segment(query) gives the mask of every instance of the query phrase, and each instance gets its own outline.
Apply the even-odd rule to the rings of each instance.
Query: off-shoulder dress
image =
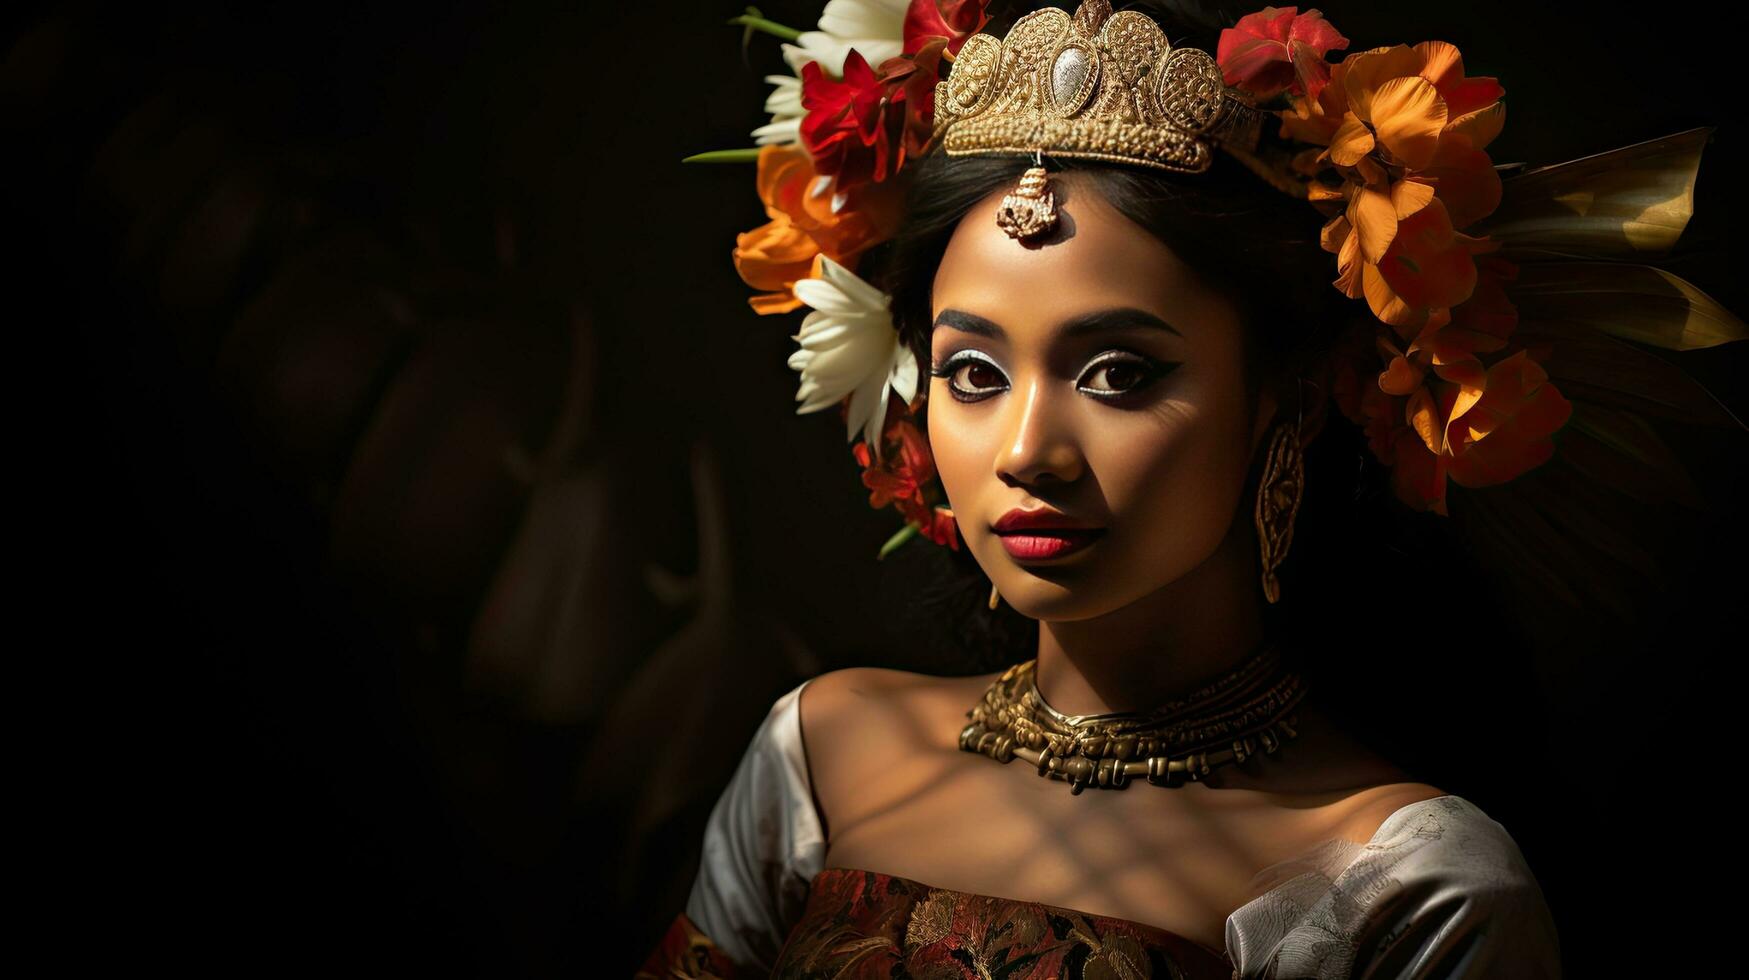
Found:
[[[1519,848],[1503,826],[1466,799],[1451,794],[1413,803],[1394,812],[1365,845],[1337,839],[1258,874],[1270,886],[1228,915],[1222,951],[1151,925],[1037,903],[955,891],[869,869],[823,868],[826,845],[804,755],[798,705],[804,682],[774,702],[708,820],[698,873],[686,904],[638,973],[638,977],[1036,977],[1283,978],[1560,977],[1559,941],[1546,901]]]

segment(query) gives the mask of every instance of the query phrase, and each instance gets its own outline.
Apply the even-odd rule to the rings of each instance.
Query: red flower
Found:
[[[903,54],[914,54],[935,38],[944,38],[949,55],[956,55],[967,38],[981,30],[988,22],[985,0],[912,0],[907,9],[903,26]]]
[[[804,65],[802,72],[802,103],[806,112],[799,131],[819,173],[834,176],[840,189],[884,179],[898,167],[892,160],[896,143],[902,147],[902,112],[888,112],[893,97],[888,85],[867,63],[859,51],[852,49],[846,57],[842,80],[830,79],[816,61]]]
[[[876,464],[866,442],[856,442],[852,453],[863,468],[862,481],[870,491],[869,504],[877,509],[892,505],[926,537],[938,544],[958,551],[959,545],[958,528],[951,511],[933,504],[941,495],[932,454],[926,436],[908,416],[914,409],[893,403],[883,433],[883,460]]]
[[[917,525],[921,534],[937,544],[957,551],[959,547],[959,538],[957,522],[951,511],[941,507],[928,507],[917,505],[908,505],[901,508],[908,521]]]
[[[858,442],[852,449],[859,464],[865,468],[861,480],[870,491],[870,507],[880,508],[896,503],[903,509],[906,502],[922,507],[925,503],[922,488],[936,477],[933,459],[926,438],[913,423],[902,417],[889,420],[882,440],[889,445],[897,441],[899,451],[883,453],[883,462],[874,464],[867,442]]]
[[[1225,84],[1244,89],[1263,101],[1285,90],[1314,102],[1330,80],[1332,66],[1324,59],[1327,51],[1346,49],[1349,43],[1315,8],[1299,15],[1297,7],[1278,8],[1271,6],[1241,18],[1234,28],[1223,29],[1218,42],[1216,60],[1222,68]]]
[[[907,158],[923,154],[931,137],[934,93],[951,39],[940,36],[921,37],[917,50],[888,59],[876,70],[853,48],[846,57],[843,80],[832,79],[813,61],[802,70],[802,103],[806,113],[800,127],[802,140],[813,160],[816,172],[834,177],[836,190],[846,192],[863,185],[888,179],[901,168]]]

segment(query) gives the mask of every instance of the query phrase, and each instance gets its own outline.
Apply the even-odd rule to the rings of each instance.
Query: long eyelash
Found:
[[[932,377],[947,379],[958,372],[959,368],[968,364],[984,364],[996,370],[995,365],[986,358],[971,355],[965,352],[959,352],[939,365],[931,367],[929,373]],[[992,392],[962,394],[950,379],[947,385],[950,397],[961,403],[968,404],[982,401],[992,396]]]
[[[1179,366],[1179,362],[1163,362],[1132,350],[1116,348],[1106,352],[1092,363],[1094,370],[1115,364],[1135,365],[1146,373],[1144,379],[1134,387],[1116,392],[1105,392],[1078,387],[1097,398],[1110,402],[1118,402],[1141,394]],[[956,355],[937,365],[931,365],[927,373],[932,377],[948,379],[967,363],[991,363],[980,357]],[[962,402],[980,401],[991,396],[990,394],[960,395],[949,382],[951,396]]]
[[[1148,356],[1124,349],[1116,349],[1106,354],[1117,356],[1103,356],[1095,360],[1091,366],[1094,371],[1117,364],[1136,366],[1144,372],[1144,379],[1132,387],[1118,392],[1107,392],[1082,388],[1089,393],[1106,401],[1117,401],[1139,395],[1156,383],[1178,366],[1177,362],[1162,362]]]

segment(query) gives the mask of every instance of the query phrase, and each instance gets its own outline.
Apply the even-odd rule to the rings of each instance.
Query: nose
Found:
[[[996,476],[1008,485],[1033,485],[1052,482],[1070,483],[1079,478],[1085,465],[1066,407],[1057,403],[1061,395],[1047,377],[1036,373],[1021,388],[1021,397],[1006,399],[1006,433],[996,458]]]

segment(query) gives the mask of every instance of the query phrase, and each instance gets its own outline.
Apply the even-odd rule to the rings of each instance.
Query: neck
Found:
[[[1248,548],[1254,541],[1241,513],[1217,550],[1197,568],[1160,589],[1108,614],[1081,621],[1041,621],[1036,672],[1038,690],[1050,706],[1068,715],[1148,710],[1187,694],[1246,660],[1264,640],[1263,609],[1255,556]]]

